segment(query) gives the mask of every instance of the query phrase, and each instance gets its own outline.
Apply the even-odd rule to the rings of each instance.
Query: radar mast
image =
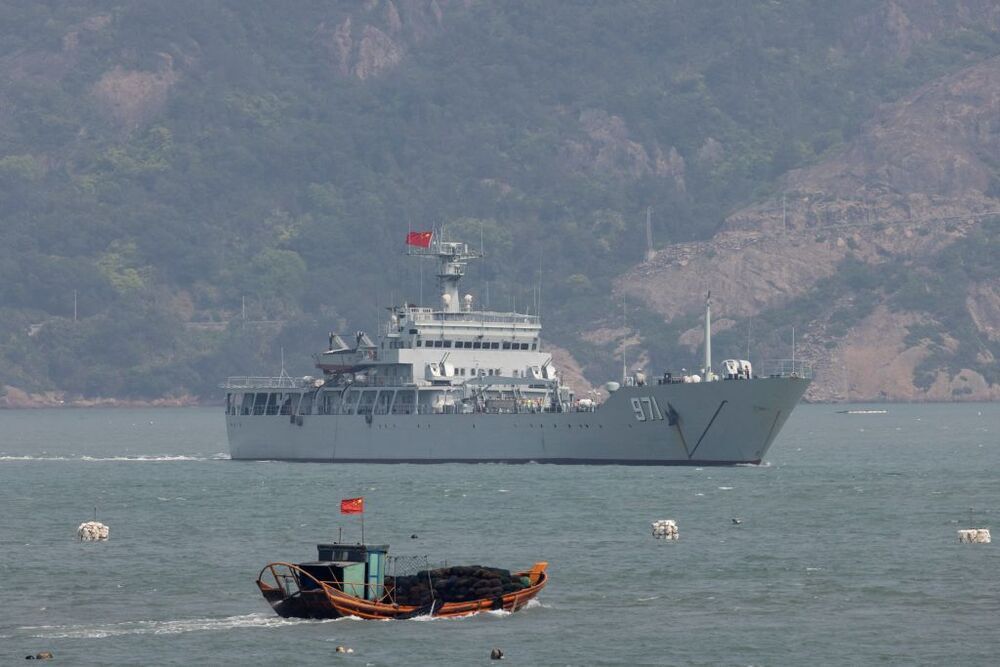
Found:
[[[438,240],[433,240],[428,248],[411,248],[407,254],[425,257],[436,257],[438,261],[438,268],[437,277],[442,300],[442,310],[446,312],[460,312],[461,306],[459,291],[459,282],[464,275],[466,265],[469,260],[483,258],[483,252],[471,249],[467,243]]]

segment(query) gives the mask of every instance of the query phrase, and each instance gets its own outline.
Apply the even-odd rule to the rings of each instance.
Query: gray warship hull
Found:
[[[425,463],[468,462],[655,465],[718,465],[760,463],[808,386],[809,378],[784,375],[740,380],[697,383],[669,383],[622,387],[594,409],[559,412],[476,413],[466,414],[388,414],[226,415],[231,459],[350,463]]]

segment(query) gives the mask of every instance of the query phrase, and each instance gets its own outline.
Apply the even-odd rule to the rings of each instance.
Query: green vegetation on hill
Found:
[[[446,8],[440,24],[413,33],[406,11],[394,40],[402,61],[365,80],[337,71],[332,33],[345,19],[384,28],[385,1],[370,10],[338,3],[179,2],[125,3],[76,0],[64,3],[5,3],[0,14],[0,382],[31,390],[61,389],[86,395],[149,397],[188,392],[208,397],[220,376],[275,372],[281,347],[293,372],[309,372],[307,353],[321,344],[328,330],[371,329],[389,299],[434,301],[433,273],[401,255],[405,229],[439,227],[473,242],[484,237],[489,259],[470,268],[467,288],[492,307],[532,305],[538,283],[548,337],[571,348],[601,378],[615,363],[577,337],[583,328],[613,309],[608,283],[644,254],[644,210],[654,207],[654,236],[660,244],[708,237],[732,209],[768,192],[778,176],[844,143],[877,107],[927,80],[1000,52],[997,36],[973,26],[924,43],[907,55],[880,52],[858,35],[859,18],[872,12],[872,2],[486,3]],[[897,298],[923,299],[900,285]],[[650,350],[657,362],[677,350]]]

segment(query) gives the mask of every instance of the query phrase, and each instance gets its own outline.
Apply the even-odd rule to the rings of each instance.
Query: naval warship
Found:
[[[436,259],[441,304],[436,308],[408,304],[393,306],[375,341],[362,330],[347,338],[331,332],[327,349],[315,354],[317,376],[231,377],[220,385],[226,392],[226,420],[231,459],[330,462],[404,463],[477,462],[662,465],[724,465],[760,463],[811,381],[811,372],[802,362],[775,362],[774,367],[758,373],[747,360],[725,359],[714,373],[711,357],[711,300],[706,298],[704,364],[699,373],[665,373],[652,378],[638,371],[606,384],[607,397],[579,396],[564,382],[542,342],[540,317],[531,314],[477,310],[469,293],[460,297],[459,285],[468,262],[483,255],[463,242],[439,240],[430,232],[411,232],[407,238],[410,255]]]

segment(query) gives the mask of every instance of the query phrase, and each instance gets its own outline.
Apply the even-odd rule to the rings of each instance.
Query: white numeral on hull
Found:
[[[642,422],[650,420],[663,420],[664,417],[656,401],[655,397],[634,397],[630,399],[633,411],[635,416],[638,421]]]

